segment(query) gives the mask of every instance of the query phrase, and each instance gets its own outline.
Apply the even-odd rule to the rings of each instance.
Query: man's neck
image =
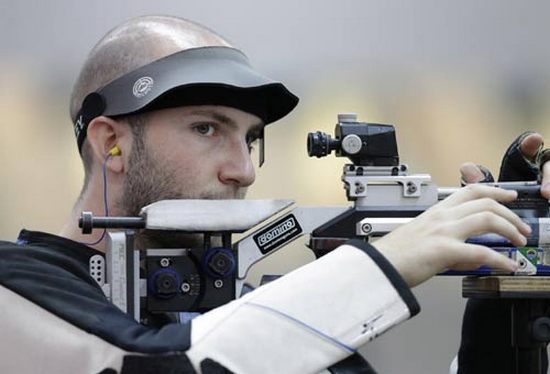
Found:
[[[59,234],[61,236],[90,246],[99,251],[105,252],[105,241],[103,240],[96,244],[91,245],[90,243],[97,243],[102,236],[104,229],[94,229],[91,234],[83,234],[81,228],[79,228],[78,223],[79,219],[83,211],[89,211],[96,215],[104,216],[105,212],[105,208],[103,200],[103,193],[102,188],[90,183],[88,187],[83,190],[79,198],[73,208],[70,216]]]

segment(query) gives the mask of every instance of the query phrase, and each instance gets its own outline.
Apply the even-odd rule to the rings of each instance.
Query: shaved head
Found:
[[[90,93],[96,91],[115,79],[127,73],[168,55],[187,49],[206,46],[231,46],[229,42],[218,34],[204,26],[191,21],[176,17],[168,16],[142,16],[128,21],[109,31],[94,47],[89,54],[74,85],[71,97],[70,110],[71,120],[74,121],[85,97]]]

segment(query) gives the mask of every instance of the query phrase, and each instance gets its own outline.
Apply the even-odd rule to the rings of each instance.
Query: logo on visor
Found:
[[[152,89],[154,82],[154,80],[150,77],[145,76],[140,78],[134,83],[133,88],[133,95],[138,98],[142,98],[143,97]]]
[[[76,137],[78,138],[83,129],[85,125],[83,120],[83,116],[81,115],[80,115],[74,125],[74,129]]]

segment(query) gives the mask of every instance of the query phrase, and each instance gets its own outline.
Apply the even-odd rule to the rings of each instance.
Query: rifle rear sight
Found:
[[[399,158],[395,133],[395,129],[393,125],[358,122],[356,114],[339,114],[334,133],[334,139],[328,134],[319,131],[308,134],[307,144],[308,154],[311,157],[323,157],[329,154],[334,150],[337,157],[348,157],[355,166],[399,166]]]

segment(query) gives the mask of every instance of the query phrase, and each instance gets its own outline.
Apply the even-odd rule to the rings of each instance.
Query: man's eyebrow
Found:
[[[195,110],[194,110],[189,114],[200,115],[205,116],[217,121],[218,122],[232,126],[233,126],[237,125],[235,123],[232,119],[225,115],[221,113],[214,111],[210,110],[199,109]]]
[[[231,127],[237,127],[236,122],[229,117],[221,113],[211,110],[196,109],[198,110],[194,110],[189,114],[199,115],[203,115],[223,124],[227,125]],[[264,123],[261,121],[253,125],[252,125],[248,131],[250,133],[260,132],[263,127],[264,127]]]

